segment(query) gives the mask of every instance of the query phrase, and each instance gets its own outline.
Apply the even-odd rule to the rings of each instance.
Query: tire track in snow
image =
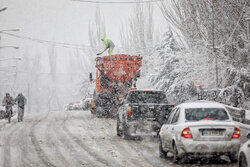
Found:
[[[127,146],[126,148],[127,142],[129,141],[124,140],[119,137],[115,135],[116,136],[113,136],[118,138],[118,140],[120,139],[120,141],[119,141],[115,140],[113,141],[117,144],[116,145],[119,149],[120,150],[125,153],[124,154],[124,155],[128,155],[132,153],[131,152],[132,150],[134,155],[135,154],[138,156],[136,157],[141,159],[140,162],[144,162],[143,164],[139,163],[138,159],[133,159],[133,164],[137,165],[135,166],[140,166],[144,167],[146,165],[150,165],[151,167],[151,163],[149,163],[149,161],[143,157],[142,158],[140,154],[137,153],[139,152],[134,149],[129,149],[129,151]],[[109,121],[105,119],[104,122],[107,123],[103,125],[105,125],[107,129],[111,129],[109,128],[113,125],[109,122],[107,122]],[[146,161],[149,164],[145,164]],[[124,145],[125,143],[126,145]]]
[[[29,158],[27,153],[31,151],[29,150],[28,152],[28,145],[29,147],[28,142],[29,134],[32,126],[34,125],[29,123],[31,122],[22,122],[22,124],[25,123],[19,131],[19,132],[16,138],[17,142],[21,152],[22,166],[27,166],[34,167],[32,166],[36,166],[40,165],[34,162]]]
[[[112,126],[108,121],[111,121],[105,118],[101,119],[97,118],[97,119],[104,127],[105,129],[101,132],[103,133],[105,137],[111,137],[107,140],[105,141],[109,142],[107,144],[111,146],[114,151],[114,152],[118,152],[122,157],[120,158],[125,158],[126,163],[128,163],[127,165],[131,166],[140,167],[145,167],[145,164],[140,164],[143,163],[140,157],[135,157],[130,155],[133,154],[130,149],[129,152],[124,146],[124,145],[123,141],[119,141],[119,139],[116,135],[112,135],[114,132]],[[93,136],[94,136],[92,132],[95,130],[92,130],[94,129],[90,130],[87,132]],[[95,143],[101,147],[103,146],[103,143],[99,143],[97,142]],[[87,117],[85,116],[86,121],[88,121]],[[86,125],[82,124],[84,128],[84,126]],[[129,154],[130,156],[128,157]],[[91,127],[93,127],[92,125]],[[115,145],[115,149],[114,147]],[[83,121],[82,122],[83,124]]]
[[[37,137],[36,137],[34,132],[37,125],[40,123],[49,116],[49,112],[47,112],[46,116],[42,119],[38,120],[31,128],[30,134],[31,140],[32,143],[38,156],[41,160],[43,164],[47,167],[56,167],[56,165],[52,164],[49,160],[47,156],[46,156],[39,143]]]
[[[106,134],[109,136],[114,133],[113,138],[118,138],[118,140],[114,139],[113,141],[112,139],[112,143],[116,143],[115,144],[124,155],[128,155],[133,154],[137,157],[137,159],[133,159],[133,164],[137,166],[142,166],[144,167],[145,165],[150,166],[157,166],[161,167],[166,166],[166,161],[159,159],[159,156],[155,157],[151,154],[156,150],[152,149],[147,149],[143,148],[142,143],[139,141],[127,140],[121,139],[121,138],[116,136],[116,130],[115,128],[110,128],[116,126],[116,124],[112,125],[112,121],[113,122],[116,120],[103,118],[99,120],[104,122],[105,123],[101,124],[105,126],[105,130]],[[145,154],[145,152],[147,152],[150,154]],[[110,131],[108,134],[106,131]],[[140,162],[139,160],[140,158]],[[152,160],[153,158],[153,162]]]
[[[92,149],[80,140],[75,135],[69,131],[69,129],[65,126],[67,125],[63,124],[63,129],[73,141],[77,143],[81,148],[85,150],[88,154],[96,159],[96,161],[100,162],[104,165],[109,166],[107,167],[113,166],[118,167],[116,166],[121,166],[115,162],[111,162],[111,163],[107,161],[107,160],[103,158],[94,151],[92,151]],[[68,113],[67,116],[68,118]],[[67,121],[66,119],[65,122]]]
[[[87,164],[87,166],[91,166],[95,167],[97,165],[93,166],[94,165],[90,164],[95,162],[90,162],[90,163],[83,161],[83,157],[78,157],[80,156],[76,153],[78,153],[75,149],[73,145],[72,146],[71,142],[69,142],[73,140],[67,140],[68,136],[65,132],[65,134],[62,133],[63,130],[62,127],[66,120],[67,119],[69,118],[65,117],[62,121],[60,125],[58,127],[54,126],[53,129],[54,133],[56,134],[55,136],[57,137],[58,141],[60,141],[70,153],[71,156],[73,156],[75,157],[73,157],[79,165],[83,165]],[[56,118],[56,122],[57,121],[60,119]],[[62,130],[62,131],[58,129],[61,128]],[[77,155],[75,156],[73,155]]]
[[[54,148],[56,150],[54,150],[56,154],[53,154],[57,156],[57,158],[59,158],[61,162],[61,164],[64,164],[66,166],[70,166],[69,162],[67,161],[62,153],[58,147],[58,140],[55,139],[55,135],[53,138],[52,135],[53,134],[55,133],[52,133],[52,131],[55,126],[56,121],[54,121],[50,120],[46,127],[47,131],[46,129],[46,140],[48,143],[50,148]],[[52,124],[53,123],[55,124]]]
[[[17,125],[13,123],[16,121],[12,121],[12,124],[7,128],[13,128],[13,130],[11,130],[11,131],[8,135],[4,137],[4,159],[3,166],[6,167],[11,167],[11,147],[10,143],[11,145],[11,140],[13,136],[13,134],[21,127],[16,127],[15,129],[14,125]]]

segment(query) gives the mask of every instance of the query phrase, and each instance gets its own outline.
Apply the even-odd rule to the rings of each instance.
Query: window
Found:
[[[178,107],[177,109],[171,123],[172,124],[176,123],[178,121],[180,113],[180,109]]]
[[[174,111],[173,109],[171,113],[170,113],[166,124],[170,124],[171,121],[176,111],[176,109],[174,109]]]
[[[226,109],[220,108],[188,108],[190,109],[185,109],[185,117],[187,121],[192,121],[209,120],[227,120],[230,118],[225,110]]]

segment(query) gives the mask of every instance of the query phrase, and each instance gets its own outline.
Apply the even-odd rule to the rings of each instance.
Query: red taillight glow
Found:
[[[203,120],[213,120],[213,118],[203,118]]]
[[[192,138],[192,134],[189,128],[185,128],[182,132],[182,135],[181,136],[185,138]]]
[[[234,134],[233,132],[232,138],[236,139],[239,138],[240,138],[240,130],[239,129],[235,127],[234,130]]]
[[[131,106],[128,106],[127,111],[127,116],[131,116]]]

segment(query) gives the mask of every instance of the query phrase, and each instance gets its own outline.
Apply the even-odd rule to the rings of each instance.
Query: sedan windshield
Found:
[[[229,118],[229,117],[225,109],[221,108],[188,108],[190,109],[185,109],[185,116],[186,120],[191,121],[209,120],[228,120]]]
[[[162,103],[166,97],[166,95],[162,92],[154,91],[156,92],[152,91],[134,91],[130,92],[130,93],[128,97],[128,101],[131,103]]]

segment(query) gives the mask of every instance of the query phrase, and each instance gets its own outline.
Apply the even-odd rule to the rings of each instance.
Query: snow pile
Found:
[[[241,107],[245,107],[248,108],[250,107],[248,103],[250,96],[250,72],[245,68],[237,69],[233,67],[228,67],[225,71],[225,77],[223,85],[224,89],[221,90],[220,97],[224,100],[228,102],[228,104],[235,106],[241,105]],[[238,103],[237,101],[236,97],[238,97],[240,101]],[[228,96],[222,96],[226,94],[224,93],[228,93]],[[236,104],[239,103],[241,104]]]

